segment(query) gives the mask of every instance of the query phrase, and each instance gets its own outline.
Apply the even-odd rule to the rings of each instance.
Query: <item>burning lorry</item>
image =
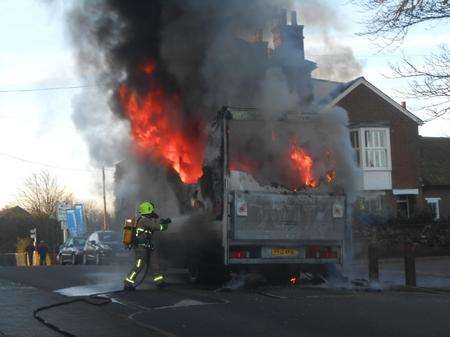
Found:
[[[173,221],[168,231],[158,237],[158,250],[164,265],[175,267],[187,267],[193,280],[198,280],[224,270],[236,271],[245,270],[267,270],[284,267],[296,270],[314,265],[333,264],[342,266],[347,261],[346,257],[350,246],[351,229],[349,225],[344,183],[339,175],[345,173],[340,168],[338,146],[329,131],[328,124],[334,124],[333,118],[316,113],[291,113],[279,114],[274,118],[257,109],[224,107],[213,122],[205,143],[202,173],[196,182],[185,183],[183,179],[188,179],[189,165],[174,164],[169,171],[175,171],[179,174],[169,174],[167,181],[176,196],[181,215],[168,214],[161,210],[164,216],[171,216]],[[164,204],[152,190],[151,183],[133,204],[128,204],[128,213],[139,200],[148,199],[154,200],[157,206]],[[185,170],[183,175],[175,169]]]

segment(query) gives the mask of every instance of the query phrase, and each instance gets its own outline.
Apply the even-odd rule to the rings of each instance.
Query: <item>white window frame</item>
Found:
[[[359,149],[352,148],[359,151],[360,162],[360,166],[363,170],[370,171],[391,171],[392,169],[391,151],[390,134],[390,128],[382,127],[367,127],[363,128],[350,129],[350,132],[354,131],[358,131]],[[366,151],[367,149],[365,143],[365,131],[384,131],[386,139],[385,138],[386,144],[386,167],[372,167],[366,166]]]
[[[426,197],[425,199],[428,205],[429,204],[434,204],[436,209],[436,218],[435,216],[434,220],[439,220],[440,218],[439,201],[442,199],[439,197]]]
[[[357,163],[358,167],[361,167],[362,162],[361,161],[361,149],[360,134],[360,130],[358,129],[351,129],[350,132],[350,140],[352,148],[355,153],[357,153],[357,157],[355,158]],[[357,136],[356,139],[358,143],[358,147],[354,147],[353,144],[353,139],[352,134],[354,134],[355,132]]]

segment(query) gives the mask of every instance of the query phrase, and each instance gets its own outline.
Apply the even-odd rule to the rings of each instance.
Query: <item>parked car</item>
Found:
[[[66,240],[60,247],[59,253],[58,253],[57,257],[59,264],[66,264],[68,263],[74,265],[82,261],[82,258],[84,254],[84,248],[86,239],[82,237],[73,237]]]
[[[113,231],[96,231],[89,236],[85,244],[83,258],[83,264],[88,264],[93,263],[98,265],[101,264],[114,262],[121,259],[127,258],[130,256],[130,252],[123,246],[120,234]]]

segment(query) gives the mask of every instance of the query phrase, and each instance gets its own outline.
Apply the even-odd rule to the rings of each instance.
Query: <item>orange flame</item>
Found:
[[[334,181],[336,177],[336,173],[333,169],[332,171],[329,171],[326,175],[326,179],[328,183],[330,183]]]
[[[295,170],[299,178],[302,185],[313,188],[317,187],[318,183],[313,174],[313,165],[314,163],[312,157],[304,150],[295,144],[292,144],[291,148],[290,157]]]
[[[143,71],[148,75],[152,85],[150,90],[144,94],[139,94],[131,90],[124,84],[120,85],[118,93],[120,101],[131,124],[131,132],[136,152],[143,157],[149,156],[153,159],[162,161],[174,169],[179,175],[182,182],[188,184],[196,183],[203,175],[203,156],[205,144],[205,134],[201,131],[203,126],[201,121],[190,123],[190,127],[186,129],[181,112],[181,100],[177,94],[166,94],[155,81],[152,76],[156,68],[155,63],[149,63],[143,67]]]

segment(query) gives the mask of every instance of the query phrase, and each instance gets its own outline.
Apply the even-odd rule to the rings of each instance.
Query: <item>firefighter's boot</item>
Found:
[[[135,290],[136,286],[136,280],[138,275],[141,271],[143,267],[144,263],[143,259],[139,257],[136,261],[136,263],[133,268],[127,276],[124,281],[124,290]]]

